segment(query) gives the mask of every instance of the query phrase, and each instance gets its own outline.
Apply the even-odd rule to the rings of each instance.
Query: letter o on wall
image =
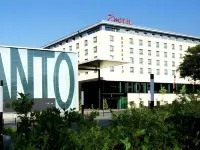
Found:
[[[54,87],[55,97],[57,101],[57,102],[61,109],[68,109],[70,106],[71,105],[74,94],[74,88],[75,82],[74,69],[70,58],[67,53],[62,53],[62,51],[59,55],[55,64],[54,73]],[[70,85],[69,90],[69,94],[66,102],[63,102],[60,95],[59,84],[59,75],[60,65],[62,61],[66,61],[67,65],[68,64],[70,84],[68,85]]]

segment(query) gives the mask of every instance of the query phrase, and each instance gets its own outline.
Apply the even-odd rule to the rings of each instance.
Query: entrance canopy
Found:
[[[108,67],[121,65],[129,63],[130,62],[125,61],[109,60],[98,59],[94,59],[92,60],[83,62],[78,64],[78,67],[79,73],[93,70],[98,69],[108,68]]]

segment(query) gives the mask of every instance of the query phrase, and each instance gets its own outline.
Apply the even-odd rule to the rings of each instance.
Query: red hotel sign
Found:
[[[132,25],[131,21],[129,19],[125,18],[118,18],[113,15],[115,14],[109,14],[108,17],[108,21],[113,21],[114,22],[121,23],[125,24]]]

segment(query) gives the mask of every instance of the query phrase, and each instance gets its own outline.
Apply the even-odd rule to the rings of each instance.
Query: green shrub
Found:
[[[7,103],[3,105],[5,106],[3,107],[7,108],[11,108],[11,104],[9,103]]]
[[[200,131],[200,102],[196,101],[175,101],[171,104],[163,105],[165,106],[154,107],[154,109],[149,109],[146,107],[128,109],[121,113],[112,112],[112,117],[111,124],[107,127],[100,127],[95,119],[100,114],[97,112],[91,112],[90,115],[82,115],[74,109],[66,110],[63,116],[60,115],[60,110],[56,108],[48,108],[42,111],[35,111],[31,112],[31,107],[24,109],[23,107],[32,105],[32,101],[22,94],[19,102],[16,102],[15,107],[18,111],[18,115],[27,117],[22,119],[19,126],[21,129],[17,132],[12,129],[4,129],[4,133],[12,137],[14,144],[14,149],[20,149],[49,150],[56,149],[54,150],[73,149],[80,150],[84,149],[91,150],[118,150],[116,149],[125,150],[154,150],[161,149],[165,150],[172,149],[176,150],[183,149],[200,149],[200,145],[199,143],[200,139],[199,135]],[[20,102],[26,100],[27,100],[25,104],[20,107]],[[30,112],[30,115],[24,115]]]
[[[104,109],[108,109],[108,104],[106,99],[103,100],[104,104]]]

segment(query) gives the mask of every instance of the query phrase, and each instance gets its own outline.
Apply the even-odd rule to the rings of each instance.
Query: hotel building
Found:
[[[176,70],[183,58],[185,51],[188,47],[192,47],[200,43],[200,37],[191,36],[170,32],[153,29],[108,21],[102,21],[80,30],[44,46],[41,48],[49,49],[76,52],[78,53],[78,63],[81,64],[96,60],[110,60],[109,63],[116,62],[127,62],[120,65],[110,64],[106,67],[100,69],[101,103],[98,102],[98,75],[97,71],[80,71],[78,75],[79,85],[79,89],[84,91],[85,95],[85,107],[90,108],[93,103],[95,108],[102,107],[102,99],[105,98],[108,100],[108,104],[110,108],[116,108],[120,97],[126,97],[127,93],[147,93],[150,80],[150,74],[154,73],[155,89],[155,93],[159,92],[161,85],[165,87],[169,93],[173,93],[173,84],[176,83],[176,90],[180,90],[181,86],[185,85],[190,92],[193,88],[193,83],[187,79],[180,78],[179,74]]]

